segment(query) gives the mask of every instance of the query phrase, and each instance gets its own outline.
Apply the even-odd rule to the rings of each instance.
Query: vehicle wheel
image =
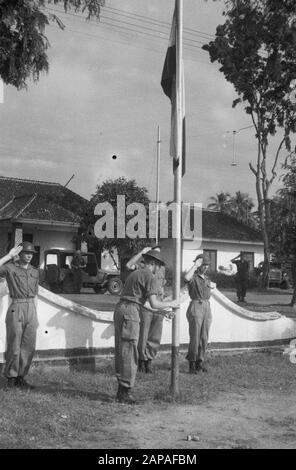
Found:
[[[108,282],[108,289],[111,295],[118,295],[121,293],[123,286],[123,284],[120,278],[118,277],[112,277]]]
[[[95,293],[99,294],[103,294],[105,293],[107,289],[100,286],[102,285],[98,284],[95,284],[93,288]]]
[[[281,282],[280,287],[281,289],[286,290],[289,288],[289,285],[287,281],[285,280]]]

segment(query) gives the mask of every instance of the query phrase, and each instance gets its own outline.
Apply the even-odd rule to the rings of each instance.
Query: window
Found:
[[[250,269],[251,270],[255,269],[254,268],[254,252],[246,252],[242,251],[241,254],[243,254],[246,261],[248,261]]]
[[[209,269],[211,271],[216,271],[217,269],[217,250],[203,250],[203,254],[208,256],[209,260],[210,260],[210,264]]]

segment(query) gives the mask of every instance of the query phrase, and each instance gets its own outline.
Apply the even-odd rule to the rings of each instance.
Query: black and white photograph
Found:
[[[137,465],[202,465],[205,451],[231,460],[233,450],[247,450],[296,449],[296,0],[0,0],[0,450],[86,450],[92,458],[85,467],[108,465],[131,468]],[[228,450],[227,454],[218,454],[213,450]]]

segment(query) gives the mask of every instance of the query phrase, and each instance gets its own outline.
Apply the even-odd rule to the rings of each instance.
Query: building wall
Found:
[[[70,228],[53,229],[47,226],[36,227],[32,227],[24,225],[23,228],[23,234],[31,234],[33,237],[33,244],[36,246],[40,246],[40,267],[43,268],[44,264],[44,251],[48,249],[54,248],[71,249],[75,249],[75,245],[72,240],[74,235],[77,233],[77,229],[68,227]],[[8,232],[11,232],[11,228],[7,226],[7,227],[0,226],[0,256],[2,256],[6,253],[8,237]]]
[[[217,242],[203,241],[201,246],[199,242],[189,241],[183,241],[182,270],[188,269],[192,264],[195,256],[203,252],[203,250],[217,250],[217,267],[222,266],[232,269],[234,274],[236,271],[236,266],[229,261],[236,256],[242,251],[250,252],[254,252],[254,266],[257,266],[264,258],[263,245],[257,244],[251,244],[235,242]],[[168,239],[169,240],[161,240],[162,252],[168,266],[173,267],[173,241]]]
[[[119,262],[117,250],[115,247],[113,250],[113,257],[116,263],[117,263],[117,266],[114,264],[114,262],[111,256],[110,255],[109,251],[106,250],[102,252],[101,257],[101,269],[108,271],[116,271],[118,270]]]
[[[6,254],[7,244],[7,230],[0,226],[0,257],[2,257]]]
[[[54,248],[67,249],[76,249],[75,245],[72,240],[77,230],[70,232],[53,230],[49,231],[33,230],[33,244],[40,247],[40,267],[43,268],[44,266],[44,251],[50,249]]]

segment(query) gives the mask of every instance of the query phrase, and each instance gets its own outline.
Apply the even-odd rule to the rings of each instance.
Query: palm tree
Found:
[[[238,220],[248,225],[252,224],[253,215],[251,212],[254,207],[254,203],[252,199],[248,193],[242,193],[241,191],[237,191],[234,196],[230,198],[231,215],[232,215]]]
[[[230,205],[231,200],[230,195],[228,192],[223,192],[221,191],[220,193],[216,193],[216,196],[210,197],[211,202],[209,203],[207,207],[208,209],[213,210],[220,212],[229,214],[231,210]]]

